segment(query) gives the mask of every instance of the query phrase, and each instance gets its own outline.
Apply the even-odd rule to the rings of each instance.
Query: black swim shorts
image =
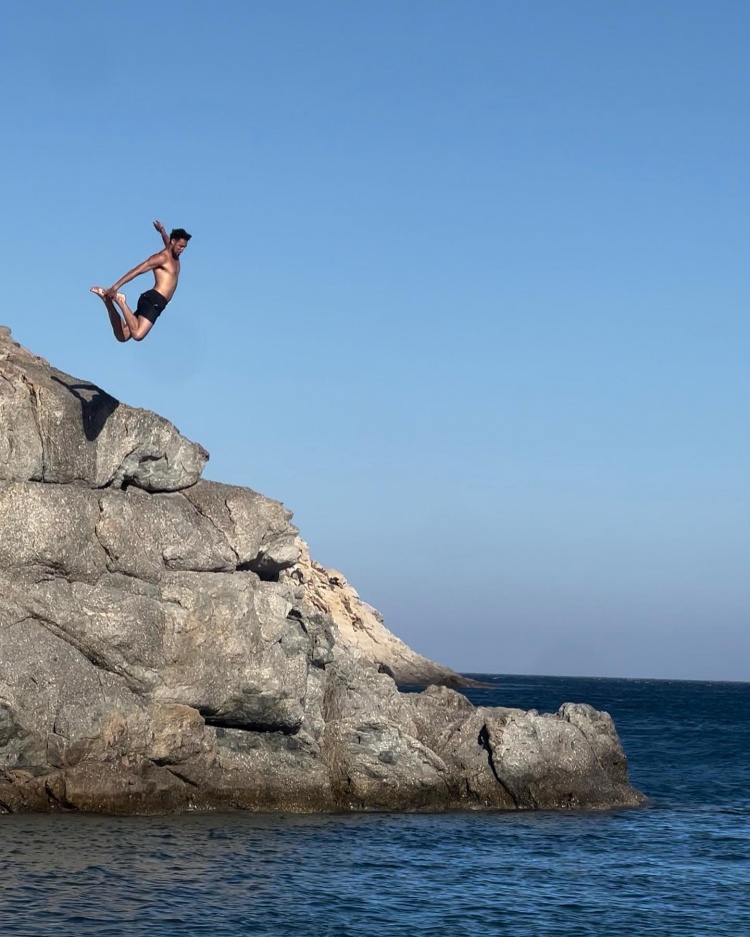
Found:
[[[169,302],[156,289],[151,289],[144,292],[139,298],[136,310],[136,316],[142,317],[154,324]]]

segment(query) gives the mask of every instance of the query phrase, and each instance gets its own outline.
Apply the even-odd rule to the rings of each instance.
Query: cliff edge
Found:
[[[386,630],[378,613],[360,600],[341,574],[314,563],[283,505],[247,488],[206,481],[200,476],[209,454],[159,415],[124,405],[94,385],[60,372],[13,341],[7,328],[0,333],[0,812],[67,810],[134,813],[189,809],[322,810],[595,807],[638,804],[643,798],[628,784],[626,760],[610,717],[583,704],[566,704],[549,716],[507,708],[477,708],[448,686],[460,676],[416,654]],[[442,683],[415,694],[400,693],[396,683]]]

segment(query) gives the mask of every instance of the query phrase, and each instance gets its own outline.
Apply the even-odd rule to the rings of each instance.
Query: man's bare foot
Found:
[[[122,304],[126,304],[127,300],[126,294],[122,293],[123,292],[118,292],[115,297],[118,303]]]
[[[97,295],[102,299],[106,299],[106,290],[99,286],[92,286],[90,289],[91,292]]]

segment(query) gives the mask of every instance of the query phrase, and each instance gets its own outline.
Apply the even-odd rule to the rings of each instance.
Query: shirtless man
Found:
[[[107,309],[115,338],[121,343],[133,339],[140,342],[146,336],[174,294],[177,287],[180,270],[180,257],[192,235],[181,228],[174,229],[168,236],[161,222],[155,221],[154,226],[160,234],[165,245],[163,250],[153,255],[127,273],[108,289],[92,285],[91,291],[102,298]],[[155,280],[154,287],[140,295],[135,314],[128,306],[125,294],[117,291],[125,284],[147,271],[153,271]]]

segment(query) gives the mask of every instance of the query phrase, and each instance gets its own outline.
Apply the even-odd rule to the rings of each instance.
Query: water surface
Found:
[[[152,818],[116,818],[68,815],[0,817],[0,935],[154,935],[337,935],[469,935],[642,937],[748,937],[750,922],[750,684],[731,684],[492,676],[492,688],[466,691],[473,702],[553,711],[564,701],[586,701],[613,714],[630,760],[632,781],[651,798],[646,808],[591,813],[465,813],[430,815],[393,814],[316,816],[238,814]]]

